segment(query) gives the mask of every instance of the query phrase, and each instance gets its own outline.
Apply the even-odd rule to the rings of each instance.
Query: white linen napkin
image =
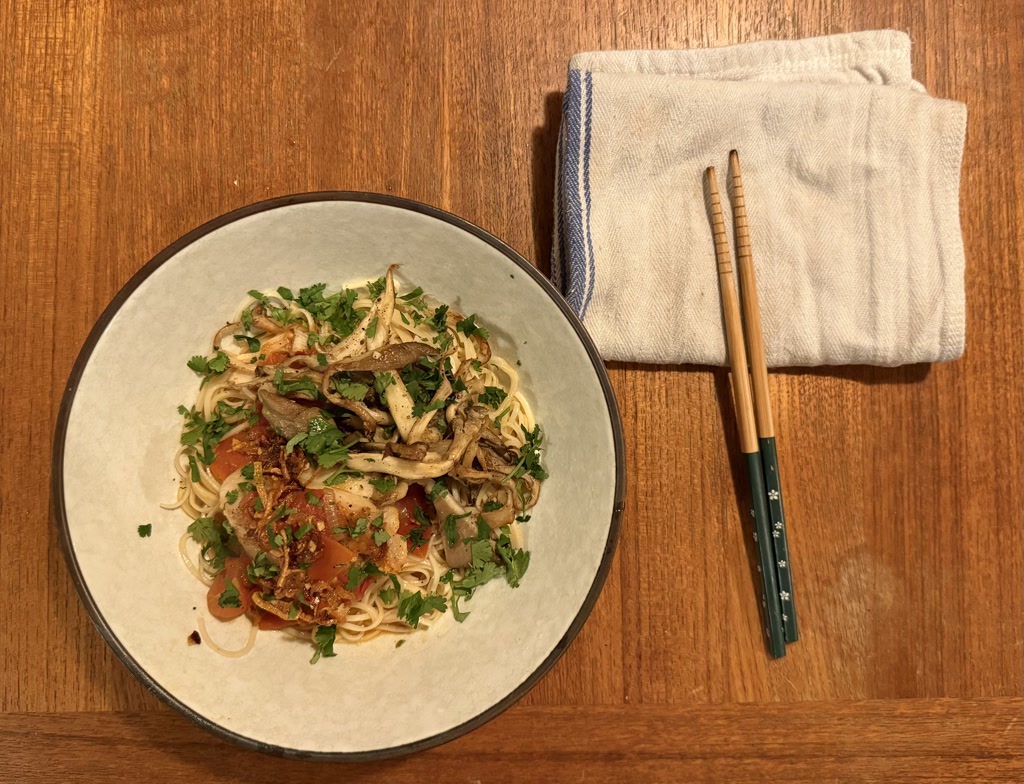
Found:
[[[964,104],[930,97],[911,77],[909,37],[897,31],[876,31],[795,41],[754,43],[709,50],[577,53],[570,61],[558,149],[552,276],[607,360],[724,365],[727,361],[713,242],[703,194],[703,171],[716,166],[727,222],[732,223],[726,188],[729,150],[740,153],[768,362],[772,366],[871,364],[888,366],[955,359],[964,349],[964,257],[959,220],[959,182],[966,118]]]

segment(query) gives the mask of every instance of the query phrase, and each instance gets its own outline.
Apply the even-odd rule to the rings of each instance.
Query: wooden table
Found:
[[[1009,781],[1022,776],[1022,470],[1022,56],[1021,3],[793,2],[774,12],[761,0],[587,3],[514,2],[188,3],[178,0],[5,0],[0,6],[0,285],[3,296],[0,575],[0,779],[21,782],[139,780],[168,782],[397,781]],[[489,725],[451,744],[404,760],[355,767],[290,762],[236,749],[190,725],[135,683],[95,633],[67,574],[47,508],[51,434],[65,379],[91,325],[117,290],[153,254],[189,229],[223,212],[270,196],[320,189],[361,189],[408,196],[452,211],[494,232],[545,269],[550,248],[554,149],[567,58],[575,51],[603,48],[686,48],[888,27],[910,31],[915,75],[936,95],[967,102],[969,117],[961,202],[967,261],[967,353],[953,364],[885,369],[861,367],[778,373],[772,375],[803,637],[783,661],[769,661],[759,635],[755,590],[734,489],[739,473],[725,373],[698,368],[614,366],[612,374],[625,425],[630,486],[618,557],[589,624],[561,661],[521,703]]]

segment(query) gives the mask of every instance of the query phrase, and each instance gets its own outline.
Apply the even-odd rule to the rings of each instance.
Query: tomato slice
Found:
[[[399,523],[398,534],[408,536],[412,531],[425,528],[416,520],[414,511],[417,506],[429,520],[436,514],[434,507],[427,498],[424,489],[419,484],[411,484],[404,498],[394,504],[399,513]],[[412,554],[421,557],[425,556],[429,548],[429,536],[424,530],[424,538],[428,540],[422,545],[412,550]]]
[[[215,460],[210,466],[211,473],[218,481],[222,482],[229,476],[242,467],[252,462],[252,458],[240,451],[241,446],[262,437],[264,435],[273,432],[268,422],[261,417],[256,424],[220,441],[214,448]]]
[[[297,491],[290,493],[287,499],[287,506],[295,509],[297,513],[303,515],[308,518],[326,523],[327,515],[324,506],[325,491],[317,489],[302,491]],[[309,495],[319,500],[318,504],[309,503]]]
[[[235,558],[226,558],[225,567],[215,578],[208,590],[207,599],[208,608],[213,617],[223,620],[229,620],[237,617],[249,611],[252,605],[251,597],[254,590],[253,586],[249,583],[246,570],[250,560],[246,555]],[[220,596],[226,588],[226,582],[229,578],[239,594],[240,607],[222,607],[219,603]]]
[[[347,577],[347,568],[343,568],[337,565],[346,566],[356,559],[356,553],[338,542],[325,533],[320,533],[319,540],[322,548],[320,557],[311,564],[308,570],[309,580],[329,582],[342,576]]]

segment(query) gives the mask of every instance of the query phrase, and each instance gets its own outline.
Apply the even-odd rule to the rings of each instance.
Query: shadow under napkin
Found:
[[[560,91],[544,96],[544,126],[534,128],[531,139],[532,159],[532,222],[534,235],[535,259],[538,268],[547,278],[551,277],[551,260],[554,217],[555,162],[563,96]]]

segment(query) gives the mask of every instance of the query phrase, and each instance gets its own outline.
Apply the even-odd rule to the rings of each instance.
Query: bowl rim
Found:
[[[327,190],[286,195],[256,202],[220,215],[196,227],[161,250],[126,282],[100,315],[81,348],[65,386],[55,427],[51,465],[51,514],[57,528],[61,549],[77,590],[97,631],[121,662],[150,692],[204,730],[245,748],[288,758],[316,761],[372,762],[404,756],[449,742],[489,722],[524,697],[563,654],[587,620],[607,578],[618,541],[626,487],[623,431],[616,400],[603,360],[585,328],[559,292],[530,262],[500,239],[476,225],[445,210],[405,198],[372,192]],[[81,378],[97,344],[118,311],[149,276],[185,248],[218,229],[252,215],[292,205],[336,201],[376,204],[407,210],[441,220],[481,240],[507,257],[538,284],[571,324],[591,360],[607,404],[615,452],[615,490],[610,525],[600,564],[584,601],[565,634],[532,673],[510,693],[475,716],[448,730],[399,746],[355,752],[337,752],[303,750],[259,741],[228,729],[188,707],[150,676],[117,638],[94,599],[83,576],[71,541],[64,495],[64,452],[70,413]]]

